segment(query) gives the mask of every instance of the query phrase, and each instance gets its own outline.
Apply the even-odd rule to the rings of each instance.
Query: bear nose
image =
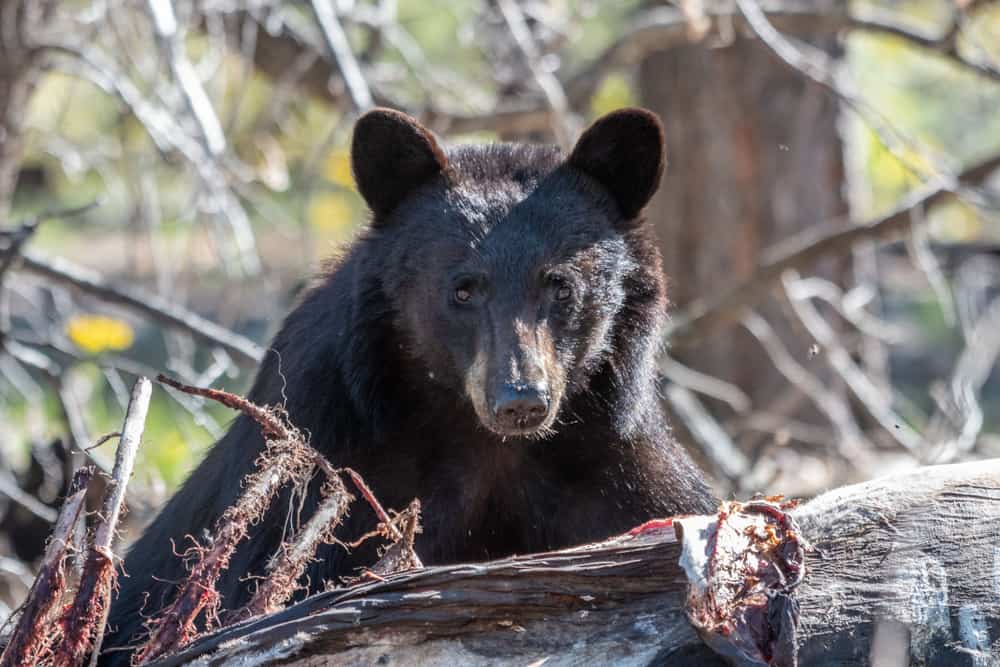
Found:
[[[548,401],[547,392],[542,389],[530,387],[516,387],[507,385],[499,393],[494,405],[494,414],[501,425],[506,428],[513,429],[530,429],[539,426],[545,419],[548,413]]]

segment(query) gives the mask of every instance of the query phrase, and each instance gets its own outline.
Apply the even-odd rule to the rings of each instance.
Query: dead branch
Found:
[[[369,505],[384,528],[392,539],[398,540],[403,537],[388,514],[370,488],[359,473],[350,468],[343,468],[342,471],[347,475]]]
[[[3,255],[0,259],[0,285],[2,285],[6,274],[19,257],[22,249],[35,233],[41,223],[47,220],[58,218],[64,219],[78,216],[88,212],[98,205],[97,200],[84,205],[65,209],[44,211],[27,219],[16,228],[8,233],[0,232],[9,239]]]
[[[331,0],[310,0],[310,5],[317,24],[320,28],[328,58],[335,64],[339,73],[346,84],[354,110],[360,112],[366,111],[374,106],[372,95],[345,33],[335,12]]]
[[[57,635],[48,625],[51,621],[51,615],[62,598],[65,591],[65,561],[77,527],[84,517],[87,486],[93,474],[92,468],[82,468],[76,472],[70,486],[68,495],[60,512],[36,578],[22,607],[18,624],[0,658],[0,667],[25,667],[38,663],[40,656],[48,651]]]
[[[195,69],[184,53],[184,47],[171,0],[147,0],[147,7],[162,51],[169,65],[172,74],[182,93],[189,112],[196,122],[205,148],[210,155],[218,156],[224,152],[226,147],[226,138],[218,118]]]
[[[569,103],[562,85],[554,73],[550,72],[541,65],[538,49],[522,11],[518,4],[512,0],[496,0],[496,5],[506,24],[512,38],[538,88],[542,91],[547,106],[551,113],[551,128],[560,146],[565,149],[569,149],[574,138],[568,120]]]
[[[99,650],[115,579],[113,543],[128,483],[131,475],[148,411],[152,385],[148,379],[140,377],[134,385],[117,450],[113,472],[103,503],[101,519],[90,548],[74,603],[65,611],[61,622],[64,636],[52,662],[55,667],[77,667],[88,653]]]
[[[666,383],[664,394],[673,412],[684,424],[694,439],[698,441],[702,451],[715,468],[730,480],[738,479],[746,475],[749,469],[749,462],[725,430],[698,399],[693,392],[684,386],[672,383]]]
[[[901,40],[913,46],[935,52],[960,67],[989,80],[1000,81],[1000,68],[989,63],[968,58],[961,54],[958,47],[958,40],[961,35],[964,16],[970,14],[973,9],[972,5],[985,6],[991,4],[992,0],[980,1],[963,5],[957,3],[953,10],[952,23],[939,35],[929,35],[905,28],[892,20],[891,14],[875,14],[865,18],[852,17],[849,24],[852,29],[877,35],[890,36]]]
[[[840,376],[851,391],[861,402],[865,409],[886,433],[905,449],[924,461],[926,440],[893,410],[892,396],[882,391],[868,377],[853,358],[835,332],[808,298],[797,293],[796,287],[799,277],[795,271],[789,271],[781,278],[793,311],[807,331],[823,350],[823,355],[832,370]]]
[[[53,509],[37,500],[34,496],[24,492],[13,477],[6,471],[0,471],[0,493],[43,521],[50,522],[55,522],[58,515]]]
[[[368,572],[377,577],[382,577],[393,574],[423,567],[423,563],[415,551],[415,538],[419,530],[419,525],[421,506],[419,499],[414,499],[406,510],[397,517],[401,522],[402,526],[400,538],[388,547],[380,559]]]
[[[278,408],[266,408],[259,406],[244,398],[235,394],[221,390],[191,386],[180,382],[165,375],[161,374],[157,376],[157,381],[185,393],[210,399],[247,415],[260,425],[265,436],[270,439],[303,441],[301,435],[290,425],[286,421],[282,411]]]
[[[264,454],[259,458],[257,471],[247,478],[244,489],[237,502],[223,513],[215,524],[210,542],[206,547],[195,547],[198,558],[186,580],[181,584],[174,600],[151,624],[150,638],[138,653],[138,663],[151,660],[185,646],[195,634],[195,620],[206,608],[210,617],[214,616],[218,598],[214,587],[220,573],[228,567],[229,561],[238,544],[247,536],[250,525],[260,520],[281,486],[290,481],[300,483],[307,478],[313,464],[313,456],[304,456],[292,441],[271,440]]]
[[[198,176],[205,190],[206,208],[217,218],[228,224],[232,232],[235,247],[230,255],[229,243],[222,247],[227,264],[236,261],[244,272],[252,276],[260,271],[260,262],[253,233],[245,210],[229,185],[229,176],[219,161],[215,160],[202,141],[190,135],[182,123],[178,122],[170,111],[146,96],[132,78],[112,60],[90,45],[69,40],[57,40],[38,45],[50,56],[54,66],[62,66],[118,99],[140,122],[153,141],[163,150],[171,150],[184,157]]]
[[[195,632],[195,620],[206,609],[210,619],[214,617],[218,597],[214,588],[219,574],[226,569],[237,546],[247,536],[250,526],[260,520],[280,488],[287,483],[298,485],[306,483],[318,457],[295,428],[288,424],[279,408],[263,408],[229,392],[188,386],[160,374],[158,381],[185,392],[206,397],[243,412],[261,425],[266,441],[265,449],[257,459],[255,472],[245,478],[243,491],[236,502],[223,513],[215,523],[209,544],[192,548],[197,558],[187,578],[180,586],[173,602],[151,623],[150,638],[138,653],[138,662],[151,660],[182,647],[191,640]]]
[[[661,353],[659,367],[662,377],[670,382],[690,390],[726,403],[735,412],[741,414],[749,412],[752,407],[752,402],[749,396],[739,387],[732,383],[689,367],[672,358],[669,354]]]
[[[874,133],[882,145],[910,172],[923,178],[929,177],[947,185],[950,190],[956,187],[956,179],[949,169],[941,166],[943,161],[928,154],[929,150],[909,133],[902,129],[866,99],[836,77],[836,61],[822,49],[783,34],[776,29],[757,0],[736,0],[736,4],[751,30],[780,62],[828,92],[846,108],[856,113]],[[923,164],[918,163],[911,156],[911,152],[923,157]]]
[[[720,295],[697,300],[675,314],[668,328],[667,338],[673,347],[692,344],[709,334],[740,320],[747,309],[757,305],[770,294],[773,287],[785,271],[792,269],[804,269],[826,256],[845,252],[860,241],[890,239],[906,232],[911,224],[910,211],[919,206],[928,207],[943,201],[950,193],[947,188],[932,186],[921,189],[905,199],[891,212],[881,217],[852,226],[820,224],[790,239],[765,254],[755,273],[745,281]],[[974,184],[979,183],[1000,167],[1000,154],[970,167],[957,176],[959,183]]]
[[[74,264],[62,258],[48,258],[26,249],[22,254],[19,269],[44,278],[56,284],[66,286],[110,304],[121,306],[175,329],[186,332],[201,340],[224,349],[233,356],[235,361],[244,366],[255,366],[263,357],[263,349],[251,340],[227,329],[157,295],[134,287],[113,286],[97,272]],[[3,248],[0,253],[5,256],[9,249]]]
[[[755,312],[751,312],[743,319],[742,324],[761,345],[777,370],[825,415],[837,433],[836,446],[848,461],[858,468],[863,468],[867,458],[866,453],[874,449],[851,412],[850,406],[799,362],[794,357],[771,327],[767,320]]]
[[[569,108],[582,108],[609,72],[634,65],[652,53],[692,43],[691,18],[682,10],[669,7],[659,7],[639,13],[618,39],[576,71],[556,78],[565,95]],[[961,13],[956,13],[953,23],[942,36],[928,36],[879,17],[860,18],[849,14],[847,5],[839,3],[827,11],[786,2],[765,2],[760,6],[770,21],[780,30],[803,34],[828,33],[856,29],[871,33],[888,35],[905,40],[914,46],[939,53],[961,67],[992,80],[1000,80],[1000,69],[965,57],[955,48]],[[344,102],[342,94],[329,82],[338,76],[337,61],[303,31],[271,14],[267,27],[259,25],[252,51],[255,67],[273,78],[279,78],[306,54],[314,54],[299,81],[301,86],[312,95],[339,104]],[[480,114],[469,114],[433,107],[409,110],[435,128],[459,134],[487,130],[503,134],[526,134],[550,130],[552,122],[552,102],[543,95],[536,101],[509,108],[504,107]],[[737,7],[703,5],[703,18],[711,25],[706,35],[748,26]],[[221,7],[234,26],[245,26],[247,21],[258,22],[257,17],[233,4],[231,8]],[[373,96],[375,103],[404,109],[408,106],[391,96],[376,92]]]
[[[323,500],[313,515],[289,544],[283,545],[268,565],[266,577],[261,580],[258,588],[247,605],[227,616],[227,624],[280,610],[297,590],[297,584],[319,545],[334,541],[334,531],[340,524],[353,499],[338,476],[325,478],[321,493]]]
[[[217,632],[155,665],[169,667],[198,659],[201,665],[233,665],[244,659],[279,660],[286,665],[391,663],[433,665],[522,665],[545,661],[566,664],[607,664],[716,666],[726,664],[700,640],[687,618],[690,580],[698,569],[680,564],[682,550],[670,522],[658,522],[600,544],[485,563],[432,567],[314,596],[277,614]],[[783,627],[794,627],[798,664],[867,664],[879,640],[879,628],[902,627],[901,644],[891,646],[896,664],[958,665],[972,653],[988,664],[997,649],[977,640],[976,627],[993,637],[1000,626],[1000,600],[994,589],[995,550],[1000,541],[1000,460],[926,468],[833,491],[786,513],[798,524],[799,538],[808,544],[801,584],[785,592],[793,604],[766,603],[776,616],[762,616],[762,638]],[[758,528],[775,548],[793,547],[782,528]],[[747,602],[753,603],[755,577],[738,571],[747,583]],[[684,527],[684,539],[708,539],[701,529]],[[718,523],[719,517],[705,517],[703,529]]]
[[[259,424],[265,437],[265,450],[257,459],[255,471],[245,479],[243,494],[217,519],[209,544],[190,549],[196,561],[171,604],[150,622],[151,635],[136,657],[140,664],[184,647],[195,636],[195,621],[203,611],[207,612],[210,626],[216,615],[217,597],[215,583],[238,545],[247,536],[249,527],[261,519],[280,487],[289,482],[296,486],[303,486],[316,466],[325,472],[326,478],[320,493],[324,498],[317,510],[289,544],[282,545],[269,564],[266,577],[249,603],[227,617],[226,622],[231,623],[276,610],[295,593],[298,581],[320,543],[330,543],[352,499],[339,475],[347,474],[362,493],[382,523],[380,529],[395,541],[382,566],[387,571],[421,566],[413,548],[413,539],[418,528],[419,502],[394,520],[389,516],[360,475],[351,469],[335,470],[288,421],[280,407],[262,407],[230,392],[187,385],[161,374],[158,381],[182,392],[207,398],[242,412]],[[395,524],[404,523],[402,532]]]

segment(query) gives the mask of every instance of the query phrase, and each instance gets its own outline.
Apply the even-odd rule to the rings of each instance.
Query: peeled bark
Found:
[[[425,665],[627,664],[726,665],[699,637],[686,616],[689,571],[679,564],[682,548],[669,520],[605,542],[551,553],[522,556],[488,563],[435,567],[399,574],[382,581],[319,594],[274,615],[228,627],[155,664],[164,667],[198,659],[201,665],[262,664],[279,660],[288,665],[420,664]],[[787,513],[797,525],[796,539],[807,544],[802,582],[788,591],[795,645],[781,664],[823,664],[862,665],[878,658],[878,664],[989,665],[1000,656],[1000,460],[928,468],[833,491]],[[683,521],[688,551],[706,547],[691,517]]]

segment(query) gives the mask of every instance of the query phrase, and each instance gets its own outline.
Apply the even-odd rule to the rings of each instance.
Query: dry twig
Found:
[[[215,616],[218,598],[214,585],[220,573],[226,569],[236,548],[248,534],[249,526],[262,518],[278,490],[289,481],[299,485],[308,479],[318,457],[295,428],[288,424],[280,408],[263,408],[229,392],[189,386],[160,374],[158,381],[184,392],[212,399],[245,414],[261,425],[267,446],[258,458],[256,471],[245,479],[243,494],[216,521],[209,544],[192,548],[197,558],[186,580],[181,584],[174,600],[151,624],[150,637],[137,656],[140,663],[176,650],[189,642],[195,634],[195,620],[206,609],[210,618]]]
[[[227,623],[235,622],[279,610],[296,592],[297,584],[319,545],[334,541],[334,531],[340,524],[350,503],[353,499],[338,476],[325,478],[321,493],[323,500],[313,515],[299,532],[292,539],[290,544],[283,545],[268,565],[266,577],[262,579],[257,590],[247,605],[228,616]]]
[[[62,621],[64,638],[53,660],[54,667],[76,667],[89,652],[98,652],[115,580],[113,544],[119,518],[147,416],[151,394],[151,382],[142,376],[134,386],[118,446],[113,473],[103,503],[101,520],[90,548],[74,603],[64,613]]]
[[[58,634],[45,625],[51,621],[50,616],[63,596],[65,584],[65,560],[78,523],[83,519],[87,487],[93,473],[90,467],[78,470],[74,476],[68,495],[61,510],[37,575],[26,600],[22,607],[19,621],[0,659],[0,667],[20,667],[36,664],[42,655],[48,651]]]

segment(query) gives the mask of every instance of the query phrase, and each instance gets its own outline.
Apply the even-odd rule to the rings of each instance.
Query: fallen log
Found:
[[[607,541],[551,553],[520,556],[486,563],[431,567],[313,596],[282,611],[222,629],[153,664],[164,667],[196,661],[200,665],[265,664],[278,661],[287,665],[521,665],[620,664],[727,665],[707,644],[749,642],[752,650],[733,661],[737,664],[863,665],[994,665],[1000,658],[1000,459],[927,468],[832,491],[796,508],[775,503],[727,503],[719,517],[658,522]],[[742,611],[763,600],[763,613],[753,617],[765,626],[747,629],[732,619],[717,619],[716,634],[698,617],[689,577],[709,575],[705,580],[718,585],[722,540],[712,536],[737,514],[758,526],[734,532],[766,538],[744,556],[764,561],[794,542],[805,563],[800,582],[783,579],[782,593],[757,588],[761,572],[743,572],[745,586],[712,591],[711,599],[738,589],[747,594]],[[789,648],[770,654],[767,643],[758,641],[760,632],[788,640]],[[688,618],[699,620],[702,637]],[[685,567],[678,563],[686,550]]]

